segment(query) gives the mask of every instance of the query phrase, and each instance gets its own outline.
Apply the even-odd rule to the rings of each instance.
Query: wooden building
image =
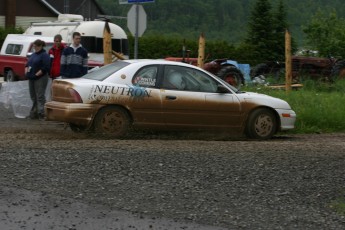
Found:
[[[33,22],[39,22],[56,21],[59,14],[65,14],[63,13],[74,14],[78,14],[83,16],[85,20],[94,20],[98,14],[104,14],[104,12],[99,5],[96,0],[0,0],[0,27],[20,27],[25,29]]]

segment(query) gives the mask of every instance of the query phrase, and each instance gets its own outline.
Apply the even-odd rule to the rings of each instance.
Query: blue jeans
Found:
[[[33,103],[30,113],[30,117],[32,118],[36,118],[38,116],[44,117],[44,107],[46,100],[45,94],[49,76],[45,75],[36,80],[29,80],[29,91],[31,99]]]

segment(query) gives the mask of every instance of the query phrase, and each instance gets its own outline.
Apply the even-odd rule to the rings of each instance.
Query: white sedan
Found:
[[[64,122],[69,123],[72,130],[77,131],[89,131],[96,132],[101,135],[117,138],[126,135],[131,127],[151,129],[180,130],[209,130],[245,134],[248,138],[259,139],[266,139],[270,138],[279,131],[294,129],[296,114],[286,101],[266,95],[240,91],[208,72],[200,68],[188,64],[162,60],[126,60],[115,62],[89,73],[81,78],[71,79],[62,79],[54,80],[52,86],[52,101],[46,103],[45,107],[46,115],[46,120]]]

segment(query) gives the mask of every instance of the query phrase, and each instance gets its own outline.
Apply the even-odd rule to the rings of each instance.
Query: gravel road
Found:
[[[227,137],[188,135],[179,136],[174,134],[135,133],[130,137],[119,140],[100,139],[83,134],[75,134],[61,123],[15,118],[10,110],[5,109],[0,105],[0,229],[60,229],[196,229],[200,230],[229,229],[345,229],[345,218],[333,208],[335,202],[345,198],[345,134],[327,134],[297,135],[286,133],[268,141],[250,141],[240,138]]]

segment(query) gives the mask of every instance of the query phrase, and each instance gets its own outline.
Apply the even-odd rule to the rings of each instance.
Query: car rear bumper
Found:
[[[45,110],[46,120],[51,121],[58,121],[63,122],[70,123],[82,126],[86,126],[91,125],[94,117],[97,112],[103,105],[95,104],[70,103],[59,102],[55,101],[50,101],[45,104]]]
[[[296,113],[292,110],[276,109],[277,113],[278,113],[280,118],[281,124],[280,130],[282,131],[287,130],[294,129],[296,120]]]

